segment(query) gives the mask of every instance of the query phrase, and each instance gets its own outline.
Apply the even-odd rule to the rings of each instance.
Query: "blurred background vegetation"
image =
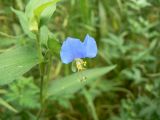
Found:
[[[115,69],[107,75],[97,79],[88,87],[88,92],[83,97],[82,92],[76,92],[76,94],[72,94],[48,101],[42,120],[93,120],[118,120],[160,120],[160,33],[160,0],[62,0],[57,6],[56,11],[52,17],[48,26],[51,31],[61,43],[68,36],[79,38],[83,40],[87,32],[96,39],[99,51],[98,52],[98,56],[94,59],[88,61],[88,68],[100,67],[101,66],[118,65]],[[0,105],[0,120],[34,120],[36,115],[36,110],[40,107],[37,98],[38,89],[36,81],[37,71],[36,67],[26,74],[27,77],[23,77],[9,85],[4,87],[5,91],[0,89],[0,96],[5,99],[15,108],[19,110],[18,114],[14,113],[14,109],[9,110]],[[11,11],[11,7],[24,11],[26,5],[29,0],[0,0],[0,53],[12,47],[17,44],[22,44],[24,41],[23,33],[16,15]],[[54,79],[72,74],[71,65],[66,65],[62,64],[58,55],[53,62],[51,79]],[[89,103],[94,103],[95,112],[87,107]]]

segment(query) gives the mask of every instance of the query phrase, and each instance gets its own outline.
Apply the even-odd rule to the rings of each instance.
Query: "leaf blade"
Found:
[[[8,109],[16,113],[19,112],[9,104],[4,100],[1,98],[0,99],[0,104],[7,108]]]
[[[26,14],[21,11],[19,11],[13,8],[10,9],[15,13],[18,18],[23,30],[25,34],[29,36],[30,38],[34,39],[35,37],[35,35],[30,31],[29,26],[29,22],[27,16],[25,15]]]
[[[29,70],[38,63],[37,51],[31,46],[27,46],[29,45],[25,46],[22,46],[10,49],[10,50],[5,52],[1,54],[0,55],[0,85],[4,85],[9,83],[16,79],[17,78],[21,76],[26,72]]]
[[[52,15],[56,9],[56,3],[60,1],[61,0],[52,0],[48,2],[46,2],[44,3],[39,6],[35,9],[34,10],[34,14],[36,17],[37,18],[39,19],[37,20],[41,19],[43,23],[44,22],[47,22]]]
[[[70,75],[64,78],[58,79],[53,81],[50,85],[48,89],[48,96],[52,96],[52,95],[56,96],[64,94],[73,93],[74,93],[81,89],[83,86],[80,80],[76,78],[78,77],[76,76],[79,76],[79,73],[75,73],[75,74]],[[116,67],[114,64],[113,66],[98,68],[93,69],[89,70],[88,70],[81,72],[81,74],[87,77],[87,82],[89,82],[85,84],[87,84],[91,82],[95,78],[103,75],[109,72],[115,68]]]

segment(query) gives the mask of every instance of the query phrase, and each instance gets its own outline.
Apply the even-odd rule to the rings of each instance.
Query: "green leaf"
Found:
[[[49,36],[48,43],[48,47],[53,54],[54,55],[60,56],[59,55],[61,47],[61,45],[59,41],[53,36]]]
[[[13,45],[17,42],[17,40],[12,38],[5,38],[1,37],[3,38],[0,37],[0,48],[7,48]]]
[[[17,16],[19,20],[23,30],[25,34],[29,36],[29,37],[34,39],[35,37],[35,35],[30,31],[29,26],[29,22],[26,15],[24,15],[26,14],[22,12],[14,9],[15,8],[11,8],[11,9]]]
[[[25,11],[25,13],[28,18],[32,16],[33,16],[33,12],[34,10],[37,6],[40,1],[41,0],[29,0],[29,1],[26,6]]]
[[[0,99],[0,105],[2,105],[8,109],[16,113],[19,112],[15,109],[4,100],[1,98]]]
[[[34,10],[34,15],[39,19],[37,20],[42,19],[43,22],[47,22],[48,20],[52,15],[56,9],[56,3],[61,0],[53,0],[48,2],[47,2],[43,4],[42,4],[39,6]]]
[[[4,85],[9,83],[11,82],[17,78],[21,76],[28,71],[34,66],[38,63],[37,51],[35,50],[33,46],[21,46],[19,47],[13,48],[8,51],[7,51],[2,54],[0,54],[0,85]]]
[[[72,94],[76,92],[82,88],[83,88],[85,84],[86,85],[90,83],[90,82],[94,82],[92,81],[96,79],[95,78],[99,77],[109,72],[115,68],[116,67],[115,65],[113,66],[105,67],[92,69],[81,72],[76,73],[60,79],[54,80],[50,85],[48,91],[48,96],[60,96],[58,95],[62,96],[64,94]],[[86,81],[82,81],[82,80],[85,76],[87,78]]]
[[[40,21],[41,23],[40,24],[42,25],[47,24],[50,19],[52,16],[56,9],[56,5],[54,4],[52,5],[47,8],[42,12]]]
[[[9,102],[13,104],[16,103],[16,107],[20,110],[22,107],[22,109],[27,108],[34,109],[32,108],[37,108],[39,107],[39,103],[38,101],[39,95],[38,97],[39,90],[38,85],[37,87],[34,83],[34,79],[31,77],[27,78],[23,77],[20,77],[18,80],[9,85],[9,87],[8,91],[5,95],[6,100]]]

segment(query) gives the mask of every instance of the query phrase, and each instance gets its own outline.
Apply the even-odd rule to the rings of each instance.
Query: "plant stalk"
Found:
[[[84,97],[86,98],[88,105],[90,108],[92,116],[94,120],[99,120],[99,119],[96,112],[93,101],[92,100],[91,96],[86,89],[85,87],[83,90]]]
[[[40,42],[39,34],[38,33],[36,34],[37,42],[38,55],[39,59],[39,67],[40,81],[40,96],[41,108],[43,105],[43,85],[44,81],[43,68],[43,60],[41,47]]]

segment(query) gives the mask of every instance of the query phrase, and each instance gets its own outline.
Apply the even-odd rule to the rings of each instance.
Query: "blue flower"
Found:
[[[82,42],[78,39],[69,37],[63,42],[60,53],[61,59],[63,63],[67,64],[73,61],[74,60],[82,58],[92,58],[96,57],[97,53],[97,46],[95,40],[95,39],[88,35],[86,35],[84,42]]]

